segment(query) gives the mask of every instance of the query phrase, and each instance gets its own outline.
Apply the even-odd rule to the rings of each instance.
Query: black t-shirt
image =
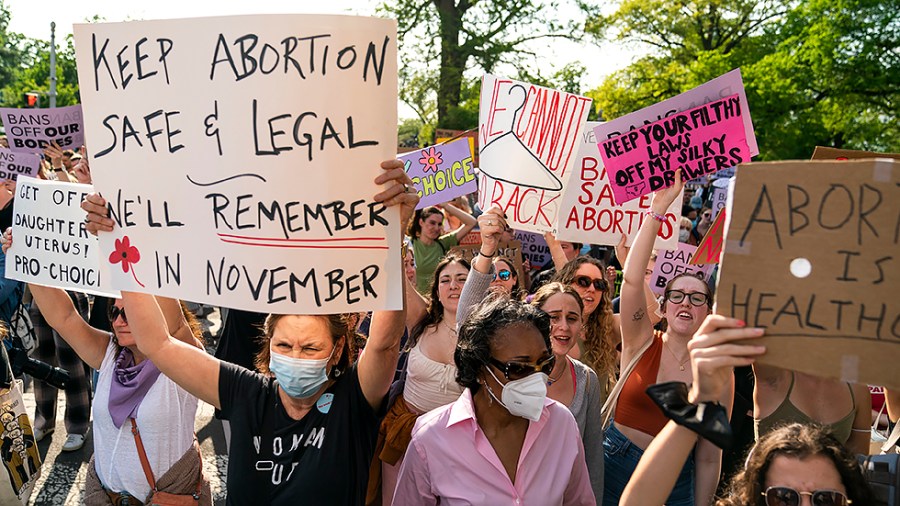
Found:
[[[319,399],[316,405],[300,420],[293,420],[287,414],[279,396],[276,380],[223,361],[220,367],[219,393],[223,418],[230,421],[232,437],[227,478],[227,505],[270,504],[363,505],[365,500],[369,466],[373,457],[382,412],[376,414],[363,395],[355,366],[340,377]]]

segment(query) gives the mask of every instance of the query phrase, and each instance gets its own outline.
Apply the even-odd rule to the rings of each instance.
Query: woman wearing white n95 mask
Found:
[[[576,422],[566,407],[546,397],[547,373],[552,370],[555,359],[549,348],[550,316],[528,304],[497,297],[476,308],[461,326],[454,358],[458,370],[457,382],[467,388],[456,402],[432,411],[418,418],[401,468],[393,504],[404,505],[521,504],[526,505],[594,505],[595,501],[584,457],[584,451]]]

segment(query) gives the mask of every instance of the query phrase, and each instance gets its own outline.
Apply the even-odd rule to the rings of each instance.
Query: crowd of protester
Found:
[[[64,451],[79,451],[92,430],[93,449],[84,491],[85,504],[148,504],[175,493],[193,504],[212,504],[211,491],[193,429],[199,400],[213,405],[228,430],[227,504],[627,504],[796,506],[870,504],[871,494],[854,455],[870,453],[871,428],[889,432],[900,417],[900,395],[887,389],[876,412],[868,387],[754,363],[766,349],[741,341],[765,335],[764,329],[712,314],[713,290],[709,280],[686,273],[670,279],[658,298],[647,284],[656,258],[654,243],[667,211],[687,185],[677,177],[673,187],[656,192],[631,247],[599,248],[545,236],[550,260],[544,266],[499,255],[513,234],[502,209],[472,209],[466,198],[415,211],[418,198],[400,161],[386,161],[375,181],[383,190],[372,199],[399,208],[403,224],[404,310],[328,316],[264,314],[225,309],[215,357],[206,351],[195,315],[183,301],[126,292],[116,300],[2,279],[0,316],[8,323],[16,305],[29,302],[39,343],[34,358],[67,369]],[[709,185],[688,184],[680,222],[672,224],[681,242],[697,246],[714,221]],[[89,184],[91,171],[83,149],[75,152],[52,145],[45,149],[39,178]],[[36,380],[35,441],[48,437],[56,426],[56,388]],[[102,197],[93,194],[83,203],[88,230],[100,235],[113,229]],[[14,239],[10,228],[16,181],[7,181],[0,191],[3,256]],[[479,252],[470,263],[453,250],[474,229],[480,234]]]

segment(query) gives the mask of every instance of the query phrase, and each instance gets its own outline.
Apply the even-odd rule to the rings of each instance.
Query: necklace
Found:
[[[446,322],[443,318],[441,321],[442,324],[451,334],[456,335],[457,333],[456,329],[451,328]]]
[[[666,348],[675,359],[677,361],[679,360],[678,357],[671,349],[668,345],[667,340],[663,339],[663,343]],[[688,353],[688,357],[683,361],[679,362],[679,367],[680,371],[685,371],[685,364],[690,360],[690,356]]]
[[[567,369],[568,367],[568,359],[563,358],[564,364],[559,373],[555,378],[551,377],[548,377],[547,384],[547,386],[550,386],[561,378]]]

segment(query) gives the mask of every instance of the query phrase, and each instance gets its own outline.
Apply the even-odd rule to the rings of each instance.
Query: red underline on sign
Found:
[[[265,237],[244,236],[219,233],[221,234],[216,234],[221,238],[225,238],[258,241],[281,242],[293,242],[302,243],[309,242],[313,243],[326,242],[359,241],[385,241],[385,237],[365,237],[343,238],[306,239],[293,239],[287,238]]]
[[[221,238],[222,242],[234,244],[269,247],[282,248],[320,249],[356,249],[379,250],[387,250],[391,248],[388,246],[367,246],[345,245],[314,245],[292,244],[270,244],[232,240]]]

